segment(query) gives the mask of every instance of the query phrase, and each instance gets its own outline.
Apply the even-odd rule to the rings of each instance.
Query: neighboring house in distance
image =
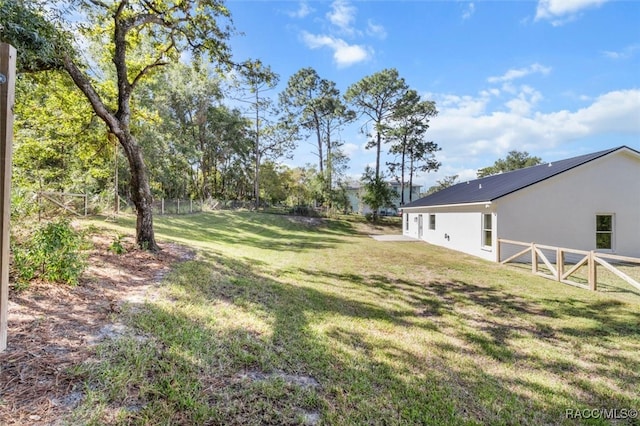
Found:
[[[366,214],[373,212],[370,207],[362,202],[361,198],[364,193],[364,186],[359,183],[355,183],[347,188],[347,195],[351,205],[353,213]],[[401,190],[401,186],[400,182],[390,181],[386,183],[392,188],[394,194],[392,201],[395,207],[391,208],[383,208],[379,210],[379,214],[384,215],[397,215],[401,200],[400,192]],[[411,193],[408,184],[405,184],[404,195],[405,203],[409,203],[410,195],[413,200],[417,200],[420,195],[421,185],[413,185]]]
[[[583,250],[593,250],[640,258],[640,152],[625,146],[460,183],[403,206],[403,234],[490,260],[496,260],[496,248],[498,238]]]

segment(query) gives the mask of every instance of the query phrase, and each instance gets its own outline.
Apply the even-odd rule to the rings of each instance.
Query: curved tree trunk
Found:
[[[86,96],[95,112],[105,123],[109,129],[118,139],[129,162],[131,177],[131,194],[137,213],[136,241],[139,246],[151,251],[158,251],[159,248],[155,240],[152,216],[152,197],[145,166],[140,148],[130,131],[128,124],[129,114],[121,114],[122,118],[118,118],[118,114],[112,114],[107,108],[92,85],[89,79],[67,55],[63,59],[64,67],[76,85]],[[128,112],[128,108],[124,108],[125,112]]]

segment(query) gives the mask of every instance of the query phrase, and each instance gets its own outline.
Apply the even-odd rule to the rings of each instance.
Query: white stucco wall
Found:
[[[624,152],[616,152],[504,197],[495,202],[499,225],[499,237],[509,239],[586,250],[596,250],[596,214],[614,214],[614,228],[613,253],[630,256],[640,257],[640,159]]]
[[[423,234],[421,239],[429,243],[445,247],[470,254],[490,260],[495,260],[496,228],[497,223],[495,214],[490,203],[480,205],[414,209],[408,209],[403,216],[403,234],[419,239],[418,215],[423,215]],[[493,214],[493,239],[491,247],[483,246],[482,233],[482,213]],[[435,230],[429,229],[429,214],[434,214],[436,219]],[[407,214],[409,221],[409,230],[406,226]]]

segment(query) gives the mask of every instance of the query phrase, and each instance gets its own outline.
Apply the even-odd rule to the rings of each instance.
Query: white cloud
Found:
[[[605,57],[616,60],[621,59],[625,59],[629,58],[633,56],[637,50],[640,50],[640,44],[636,44],[627,46],[619,51],[603,51],[602,53]]]
[[[462,19],[465,20],[470,19],[470,18],[475,12],[475,5],[472,1],[471,3],[469,3],[467,7],[463,12]]]
[[[589,105],[573,111],[563,110],[552,112],[532,112],[532,108],[542,95],[533,89],[520,90],[522,95],[506,103],[511,107],[508,111],[479,112],[478,108],[469,108],[470,105],[486,105],[488,99],[482,95],[478,97],[443,95],[444,102],[435,99],[441,113],[431,120],[430,137],[435,141],[447,141],[447,145],[453,149],[447,155],[454,156],[464,153],[468,156],[476,156],[487,154],[502,156],[510,150],[537,150],[553,148],[577,139],[612,133],[626,133],[640,136],[640,89],[633,89],[608,92],[593,99]]]
[[[350,158],[360,150],[360,148],[357,144],[351,143],[345,143],[341,148],[342,151],[346,156]]]
[[[550,20],[553,26],[558,26],[570,21],[574,20],[579,12],[585,9],[596,7],[610,0],[539,0],[536,12],[535,20]]]
[[[534,63],[528,67],[516,69],[511,69],[507,71],[504,75],[500,76],[494,76],[487,78],[488,83],[508,82],[512,81],[516,79],[522,78],[528,75],[536,73],[540,73],[546,75],[550,73],[551,69],[550,67],[546,67],[538,63]]]
[[[307,16],[314,11],[314,9],[310,7],[308,3],[305,1],[301,1],[297,10],[287,12],[287,15],[293,18],[303,18]]]
[[[331,11],[326,15],[330,22],[346,34],[352,34],[354,31],[352,25],[355,21],[356,8],[349,4],[348,0],[335,0],[331,6]]]
[[[326,35],[316,35],[303,31],[302,36],[305,43],[309,48],[314,49],[327,47],[333,50],[333,57],[338,67],[347,67],[357,63],[370,59],[372,52],[370,48],[361,45],[349,44],[342,39]]]
[[[385,39],[387,35],[387,33],[384,27],[384,26],[376,24],[370,19],[369,18],[367,25],[367,29],[366,31],[367,35],[381,39]]]
[[[478,98],[470,96],[444,95],[436,96],[437,99],[436,104],[440,115],[445,114],[445,115],[456,116],[473,117],[480,116],[485,113],[487,104],[489,103],[489,93],[485,91],[485,95]],[[427,98],[435,98],[431,95],[427,95]]]

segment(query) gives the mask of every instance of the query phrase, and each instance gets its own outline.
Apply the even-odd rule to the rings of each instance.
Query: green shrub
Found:
[[[33,278],[39,277],[47,281],[76,285],[80,275],[86,267],[85,257],[82,253],[83,237],[72,228],[68,219],[61,219],[41,226],[35,230],[31,238],[22,244],[12,243],[13,259],[13,264],[16,277],[17,288],[25,288]]]
[[[123,236],[119,234],[118,234],[110,245],[108,249],[110,251],[113,253],[120,255],[126,253],[126,250],[122,243],[122,240]]]

